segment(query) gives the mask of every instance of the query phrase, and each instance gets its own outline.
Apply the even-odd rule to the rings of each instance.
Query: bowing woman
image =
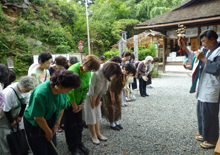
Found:
[[[122,74],[120,75],[113,75],[109,84],[109,86],[106,94],[104,95],[103,96],[103,106],[102,111],[103,117],[104,117],[108,120],[110,124],[110,128],[114,130],[119,130],[123,129],[123,128],[119,122],[118,122],[121,117],[121,95],[127,79],[127,76],[136,74],[136,69],[132,64],[128,63],[123,65],[121,70]]]
[[[24,115],[24,123],[25,129],[29,144],[34,155],[55,155],[57,154],[52,146],[48,141],[51,140],[56,147],[56,132],[63,114],[63,112],[67,105],[68,100],[67,95],[70,91],[80,86],[80,81],[79,77],[75,72],[69,71],[64,70],[59,72],[55,72],[51,78],[51,80],[45,82],[36,87],[31,94],[29,105],[26,109]]]
[[[108,62],[106,63],[101,65],[100,69],[96,72],[92,73],[89,85],[89,92],[87,93],[87,97],[85,103],[85,109],[84,107],[85,113],[85,121],[88,126],[91,133],[91,138],[93,143],[96,144],[100,144],[100,140],[105,141],[108,139],[102,135],[100,131],[100,125],[99,123],[102,117],[101,116],[101,106],[100,101],[102,97],[103,94],[106,93],[110,79],[113,75],[119,76],[122,74],[121,71],[120,66],[116,63],[112,62]]]
[[[71,66],[68,70],[69,70],[73,71],[79,75],[81,82],[81,86],[78,88],[69,92],[68,94],[68,98],[69,102],[67,109],[65,111],[65,117],[66,115],[65,124],[65,132],[66,140],[69,150],[73,155],[77,154],[89,154],[89,150],[88,149],[84,147],[83,143],[80,141],[82,140],[83,122],[84,122],[82,118],[83,117],[82,110],[84,103],[84,101],[86,98],[89,87],[89,83],[91,75],[91,71],[96,71],[98,70],[100,66],[100,62],[98,58],[96,56],[92,55],[87,55],[82,61],[75,64]]]
[[[24,76],[17,82],[8,86],[8,87],[3,90],[3,94],[5,98],[5,104],[3,108],[3,112],[0,115],[0,153],[5,154],[11,154],[6,138],[7,135],[11,133],[11,129],[12,127],[16,128],[17,123],[21,129],[21,123],[24,112],[26,105],[28,102],[30,94],[28,92],[34,89],[37,84],[37,82],[34,77],[28,76]]]

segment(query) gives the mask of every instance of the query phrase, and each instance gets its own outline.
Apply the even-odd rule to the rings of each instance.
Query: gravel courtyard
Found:
[[[197,141],[193,133],[198,132],[197,129],[196,104],[195,94],[190,94],[189,91],[191,80],[190,76],[173,74],[171,75],[162,75],[162,77],[153,79],[153,89],[147,89],[147,93],[151,96],[143,98],[139,96],[139,91],[134,91],[137,101],[129,102],[127,107],[122,107],[122,120],[120,121],[124,129],[120,131],[114,131],[109,127],[109,123],[103,118],[100,124],[102,134],[108,138],[108,142],[103,142],[99,145],[94,145],[91,140],[89,130],[85,129],[83,132],[83,142],[85,146],[91,150],[90,154],[96,155],[103,154],[111,155],[113,154],[117,155],[132,154],[137,155],[141,154],[146,155],[177,155],[181,154],[190,155],[210,155],[214,153],[214,149],[203,149],[200,145],[201,142]],[[66,145],[64,132],[60,133],[57,133],[58,150],[61,155],[66,155],[70,154]]]

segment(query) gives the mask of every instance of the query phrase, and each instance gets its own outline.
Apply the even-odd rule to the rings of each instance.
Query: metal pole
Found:
[[[87,30],[88,44],[88,52],[90,55],[90,42],[89,29],[88,15],[87,4],[87,0],[86,1],[86,12],[87,26]]]

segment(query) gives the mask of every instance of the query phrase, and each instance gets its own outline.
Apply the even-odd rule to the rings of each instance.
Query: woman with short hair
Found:
[[[29,67],[28,74],[29,76],[33,76],[37,81],[37,85],[38,85],[50,79],[50,74],[48,70],[50,66],[52,60],[52,56],[51,54],[47,52],[42,52],[44,53],[40,53],[38,57],[38,64],[33,64]]]
[[[150,63],[153,61],[153,57],[149,56],[148,56],[144,59],[146,60],[141,61],[138,66],[137,71],[137,77],[139,80],[139,88],[141,97],[144,97],[149,96],[146,91],[146,83],[147,85],[146,81],[148,80],[144,79],[145,76],[146,78],[149,74]]]
[[[51,139],[56,147],[56,132],[63,114],[64,109],[67,107],[67,101],[68,103],[67,95],[70,91],[80,86],[80,81],[79,77],[75,72],[69,71],[64,70],[59,72],[55,72],[51,78],[51,80],[45,82],[36,87],[31,94],[29,105],[26,109],[24,115],[24,123],[25,129],[29,144],[34,154],[39,155],[55,155],[57,154],[52,146],[48,141]]]
[[[101,119],[101,106],[100,101],[102,97],[103,94],[107,92],[109,82],[111,77],[114,75],[120,76],[122,74],[121,71],[120,66],[116,63],[111,62],[107,62],[107,63],[101,65],[99,70],[95,72],[92,73],[89,85],[89,92],[87,93],[87,97],[85,101],[85,108],[84,106],[85,114],[85,121],[91,133],[91,138],[93,143],[96,144],[100,144],[100,140],[105,141],[108,139],[102,135],[100,131],[100,127],[99,123]]]
[[[69,92],[68,95],[68,101],[69,99],[68,105],[65,111],[65,118],[66,116],[65,123],[65,132],[66,140],[69,150],[73,155],[77,154],[89,154],[89,149],[85,148],[81,140],[82,140],[83,122],[83,116],[82,109],[84,105],[84,102],[86,98],[89,87],[89,83],[91,75],[91,72],[99,70],[100,64],[100,62],[98,58],[94,55],[87,55],[82,61],[75,64],[71,66],[68,70],[69,70],[73,71],[79,75],[81,82],[81,86],[78,88]]]
[[[24,76],[17,82],[8,86],[8,87],[3,90],[3,93],[5,97],[5,104],[3,108],[4,113],[1,113],[0,118],[0,152],[2,152],[6,154],[11,154],[10,151],[6,138],[7,135],[11,133],[11,128],[15,126],[17,123],[21,128],[21,123],[24,112],[25,109],[29,99],[30,94],[29,92],[35,88],[37,84],[36,79],[30,76]]]
[[[58,71],[65,70],[65,66],[67,65],[67,61],[66,57],[62,56],[59,56],[55,58],[55,60],[54,64],[50,66],[48,70],[49,70],[50,76],[52,76],[54,72]]]

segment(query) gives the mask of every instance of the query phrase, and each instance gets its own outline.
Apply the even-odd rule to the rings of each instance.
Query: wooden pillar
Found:
[[[156,57],[160,56],[159,55],[159,39],[161,38],[157,37],[157,44]]]
[[[165,71],[165,61],[166,57],[165,56],[166,50],[167,44],[166,46],[167,41],[166,43],[166,37],[163,37],[163,74]]]
[[[213,25],[213,29],[216,33],[217,31],[217,25]]]

